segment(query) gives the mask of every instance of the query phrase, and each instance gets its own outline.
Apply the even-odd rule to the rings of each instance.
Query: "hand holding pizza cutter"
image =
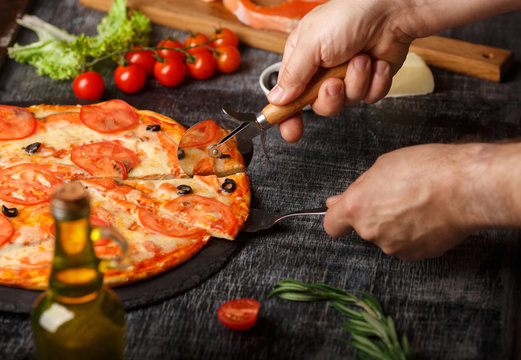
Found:
[[[213,138],[209,135],[216,124],[210,119],[199,123],[187,130],[181,139],[178,148],[178,157],[179,165],[187,175],[208,175],[210,167],[194,165],[204,163],[200,158],[205,157],[212,160],[217,164],[234,157],[232,147],[226,144],[237,141],[237,146],[244,159],[245,164],[248,164],[252,154],[252,146],[251,139],[259,135],[265,136],[265,130],[285,120],[313,102],[317,97],[320,86],[327,78],[345,78],[347,63],[331,68],[320,68],[299,97],[291,103],[281,106],[269,104],[258,113],[240,113],[223,106],[223,111],[230,117],[240,123],[219,141],[205,141]],[[218,166],[213,166],[210,172],[220,176],[225,176],[229,174],[220,172]],[[230,167],[223,167],[228,171]],[[231,128],[225,124],[225,128]]]

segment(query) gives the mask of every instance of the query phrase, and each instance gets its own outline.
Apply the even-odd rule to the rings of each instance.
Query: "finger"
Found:
[[[312,105],[313,111],[317,114],[323,116],[332,116],[337,114],[344,108],[345,100],[345,88],[344,83],[341,79],[335,78],[331,78],[324,81],[319,90],[318,97]]]
[[[372,104],[381,99],[388,93],[392,83],[392,77],[391,66],[386,61],[382,60],[378,60],[373,63],[373,68],[371,80],[367,93],[363,101],[368,104]]]
[[[300,33],[300,28],[299,26],[293,30],[290,34],[287,39],[284,47],[283,56],[279,70],[278,78],[279,76],[280,78],[280,74],[284,72],[285,65],[287,62],[289,58],[291,58],[296,45],[296,43]]]
[[[346,206],[345,195],[343,194],[331,198],[326,201],[328,208],[324,220],[324,229],[331,237],[336,238],[340,237],[349,233],[353,230],[353,228],[350,223],[348,213]]]
[[[279,74],[277,85],[272,89],[268,95],[269,102],[275,105],[284,105],[294,100],[300,95],[320,64],[320,58],[319,47],[314,45],[313,40],[298,31],[295,36],[299,38],[295,40],[288,46],[289,54],[284,54]]]
[[[345,84],[346,105],[355,105],[365,98],[369,87],[371,76],[371,60],[368,55],[360,53],[352,57],[349,61],[344,82]]]
[[[280,123],[279,125],[281,136],[288,142],[295,142],[299,140],[302,136],[303,132],[303,128],[302,113],[300,112],[289,118]]]

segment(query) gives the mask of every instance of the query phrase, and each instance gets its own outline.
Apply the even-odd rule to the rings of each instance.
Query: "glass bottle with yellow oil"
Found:
[[[71,183],[60,186],[53,195],[51,202],[51,211],[55,221],[56,231],[55,253],[49,281],[49,290],[42,294],[36,302],[31,316],[31,320],[36,349],[37,359],[88,359],[97,360],[108,359],[112,360],[123,359],[124,355],[126,323],[124,309],[116,294],[103,286],[103,275],[98,266],[100,261],[94,253],[91,236],[94,233],[89,221],[90,210],[88,192],[80,183]],[[123,241],[117,236],[113,236],[117,242]]]

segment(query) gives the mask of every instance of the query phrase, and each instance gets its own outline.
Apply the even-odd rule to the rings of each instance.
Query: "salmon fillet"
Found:
[[[279,5],[271,6],[261,6],[254,3],[250,0],[223,0],[223,5],[237,17],[244,24],[257,29],[271,30],[288,33],[295,27],[300,19],[315,7],[329,0],[288,0]]]

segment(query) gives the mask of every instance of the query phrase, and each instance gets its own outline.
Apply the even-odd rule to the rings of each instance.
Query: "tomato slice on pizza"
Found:
[[[195,125],[188,130],[185,134],[182,139],[182,145],[183,149],[208,145],[214,140],[219,129],[218,125],[212,120],[205,120]]]
[[[11,223],[5,216],[1,215],[0,216],[0,247],[7,243],[10,239],[14,233],[14,229]]]
[[[138,123],[138,117],[133,108],[124,101],[118,99],[92,105],[85,105],[81,107],[80,114],[80,120],[88,127],[96,131],[103,133],[112,133],[129,128]]]
[[[0,105],[0,140],[14,140],[26,138],[34,132],[36,128],[36,120],[31,112],[22,108],[14,106]]]
[[[123,146],[113,142],[107,141],[104,141],[95,143],[78,146],[71,151],[71,158],[72,162],[89,173],[91,176],[112,177],[119,177],[125,180],[128,176],[128,172],[138,163],[138,157],[133,151]]]
[[[51,195],[55,189],[61,182],[50,170],[41,165],[28,163],[13,166],[0,171],[0,199],[14,204],[33,205],[49,201]]]
[[[140,223],[146,228],[151,231],[157,233],[173,237],[190,237],[196,235],[200,235],[204,233],[204,230],[193,227],[188,227],[178,222],[173,219],[166,218],[159,215],[153,212],[144,209],[140,209],[138,214]]]
[[[193,194],[187,194],[179,197],[167,203],[163,208],[184,223],[203,228],[207,230],[212,236],[223,238],[232,239],[238,232],[237,220],[234,215],[230,207],[215,199]]]

